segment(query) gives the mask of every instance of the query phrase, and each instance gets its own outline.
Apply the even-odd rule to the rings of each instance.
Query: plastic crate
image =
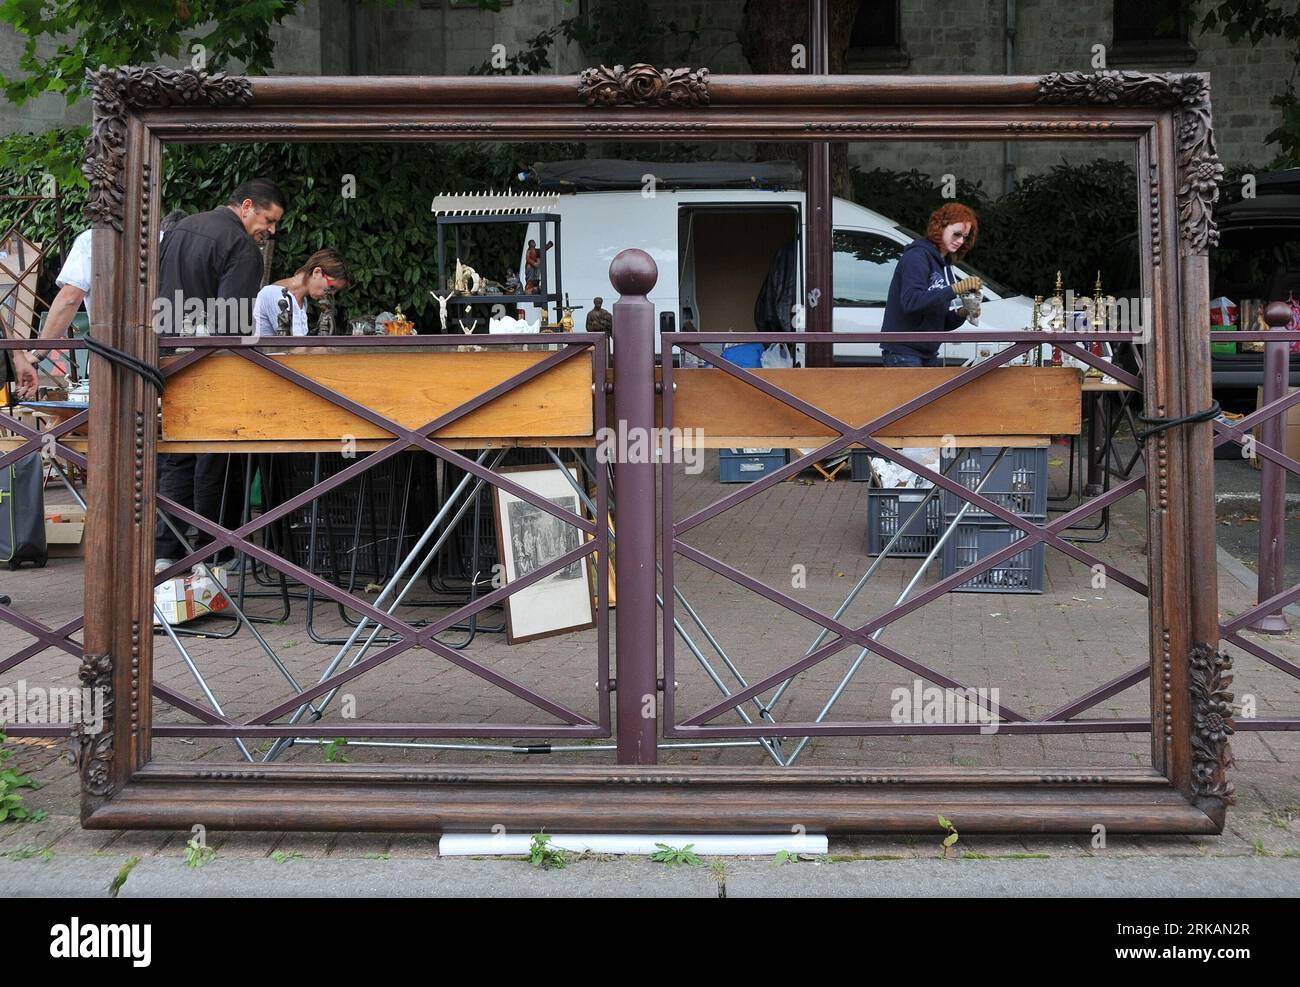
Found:
[[[914,517],[914,513],[929,491],[920,489],[871,488],[868,492],[868,520],[867,555],[878,556],[903,523],[907,522],[903,535],[890,551],[890,557],[926,557],[934,547],[943,529],[942,507],[938,497],[932,497],[920,515]]]
[[[787,461],[787,450],[783,449],[719,449],[720,480],[724,483],[743,483],[752,482],[784,466]]]
[[[1045,545],[1041,541],[953,588],[952,592],[1013,593],[1043,593],[1045,578]],[[1024,538],[1025,532],[1001,523],[970,523],[962,521],[944,543],[942,554],[942,574],[944,578],[953,575],[1011,544]],[[1044,522],[1045,516],[1032,518],[1040,524]]]
[[[295,523],[288,528],[288,545],[285,555],[288,560],[329,581],[342,586],[364,585],[382,578],[384,574],[384,546],[367,540],[364,533],[358,538],[354,527],[332,528],[318,522],[315,533],[315,550],[311,552],[311,528],[309,523]]]
[[[433,457],[423,453],[401,453],[294,511],[283,520],[282,530],[286,558],[326,579],[344,586],[386,580],[397,561],[409,552],[430,521],[435,473]],[[276,458],[281,467],[272,503],[278,503],[311,487],[316,473],[315,454],[292,454]],[[320,454],[319,479],[323,480],[353,463],[339,454]],[[316,531],[315,557],[308,557],[313,519]]]
[[[868,482],[872,480],[871,459],[871,452],[866,449],[855,448],[850,451],[850,479],[855,482]]]
[[[1046,515],[1048,489],[1047,448],[1010,448],[984,485],[981,495],[1017,515],[1032,516]],[[981,479],[1001,450],[995,447],[962,449],[942,452],[940,471],[973,491],[978,487]],[[945,490],[941,493],[944,515],[950,518],[956,515],[966,502],[955,493]],[[972,506],[963,517],[963,522],[977,520],[998,521],[993,515]],[[962,460],[953,469],[947,469],[955,455]]]

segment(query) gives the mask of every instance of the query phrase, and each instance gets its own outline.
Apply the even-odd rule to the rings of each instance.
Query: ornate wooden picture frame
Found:
[[[82,683],[109,689],[108,732],[78,738],[85,826],[96,828],[183,828],[196,822],[236,829],[486,830],[491,824],[521,829],[786,831],[795,824],[826,831],[933,829],[935,814],[961,808],[962,831],[1041,831],[1218,832],[1232,791],[1225,776],[1231,730],[1228,661],[1218,653],[1210,423],[1162,430],[1148,444],[1151,766],[1107,769],[893,769],[643,766],[220,765],[157,762],[152,757],[152,523],[155,500],[155,393],[143,379],[95,356]],[[1154,328],[1145,366],[1146,413],[1173,420],[1209,406],[1207,249],[1217,241],[1212,212],[1221,171],[1212,138],[1208,82],[1204,76],[1110,72],[1022,77],[712,76],[705,70],[638,67],[588,70],[574,77],[354,78],[239,78],[160,68],[106,69],[92,75],[94,122],[87,149],[88,217],[95,227],[92,334],[132,358],[157,364],[158,340],[148,328],[156,275],[162,148],[167,142],[683,139],[695,141],[1044,140],[1122,141],[1137,146],[1143,292],[1153,300]]]

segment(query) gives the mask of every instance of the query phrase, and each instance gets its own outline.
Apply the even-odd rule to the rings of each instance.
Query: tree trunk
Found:
[[[780,74],[806,72],[811,70],[808,31],[808,4],[799,0],[746,0],[739,36],[742,51],[754,74]],[[855,0],[829,0],[829,73],[834,74],[842,72],[853,20],[857,7]],[[847,143],[833,143],[831,149],[832,191],[838,197],[849,198],[851,193]],[[805,145],[786,143],[762,143],[757,146],[757,159],[806,161]],[[795,44],[805,45],[801,69],[793,67]]]

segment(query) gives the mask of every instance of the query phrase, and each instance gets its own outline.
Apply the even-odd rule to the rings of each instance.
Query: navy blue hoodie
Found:
[[[927,239],[916,239],[905,248],[899,259],[889,290],[883,317],[882,332],[935,332],[955,330],[967,321],[964,310],[950,311],[949,307],[956,295],[950,284],[955,280],[951,264],[944,260],[935,244]],[[933,357],[938,353],[939,343],[892,343],[882,345],[882,351],[910,351],[924,357]]]

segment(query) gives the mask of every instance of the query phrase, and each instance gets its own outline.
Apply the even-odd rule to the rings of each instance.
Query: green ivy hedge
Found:
[[[272,277],[290,275],[314,250],[330,245],[342,251],[353,269],[354,285],[340,297],[343,313],[373,314],[399,306],[422,327],[436,325],[437,305],[427,292],[437,287],[437,229],[430,208],[435,194],[507,189],[518,172],[537,158],[581,156],[582,145],[442,144],[247,144],[175,145],[166,149],[163,185],[163,214],[177,208],[189,213],[215,208],[242,179],[260,176],[273,177],[284,191],[289,207],[277,231]],[[9,192],[36,192],[44,186],[43,173],[23,163],[41,159],[35,152],[48,141],[62,142],[72,159],[78,157],[82,132],[60,131],[50,135],[10,137],[1,142],[0,187]],[[520,257],[522,231],[517,227],[484,227],[462,231],[462,259],[484,276],[502,281]],[[85,185],[73,171],[60,176],[66,245],[84,226]],[[55,242],[55,214],[52,199],[39,204],[23,229],[33,240]],[[51,257],[43,274],[43,291],[51,291],[59,264]],[[23,204],[0,202],[0,222],[10,222]],[[356,195],[344,197],[346,176]]]
[[[1099,159],[1079,164],[1062,163],[1019,180],[1011,193],[992,199],[978,183],[957,182],[955,200],[971,206],[979,217],[980,236],[969,262],[988,275],[1030,296],[1051,294],[1058,269],[1067,288],[1090,293],[1099,271],[1107,293],[1139,295],[1137,177],[1129,163]],[[865,171],[855,168],[852,172],[854,200],[922,233],[932,212],[946,202],[941,184],[922,172]],[[1264,172],[1247,164],[1228,168],[1221,185],[1225,202],[1237,197],[1242,174]],[[1224,251],[1210,251],[1211,280],[1232,260]]]
[[[923,234],[930,214],[947,201],[959,201],[974,209],[979,219],[980,237],[969,258],[971,265],[1027,295],[1050,295],[1059,269],[1067,287],[1091,290],[1099,270],[1106,290],[1125,291],[1136,288],[1135,249],[1131,246],[1137,230],[1136,175],[1129,164],[1099,159],[1081,164],[1058,164],[1047,171],[1026,176],[1016,183],[1012,193],[992,199],[978,183],[957,182],[954,199],[943,198],[941,185],[930,176],[914,170],[906,173],[854,169],[852,176],[856,201]]]

